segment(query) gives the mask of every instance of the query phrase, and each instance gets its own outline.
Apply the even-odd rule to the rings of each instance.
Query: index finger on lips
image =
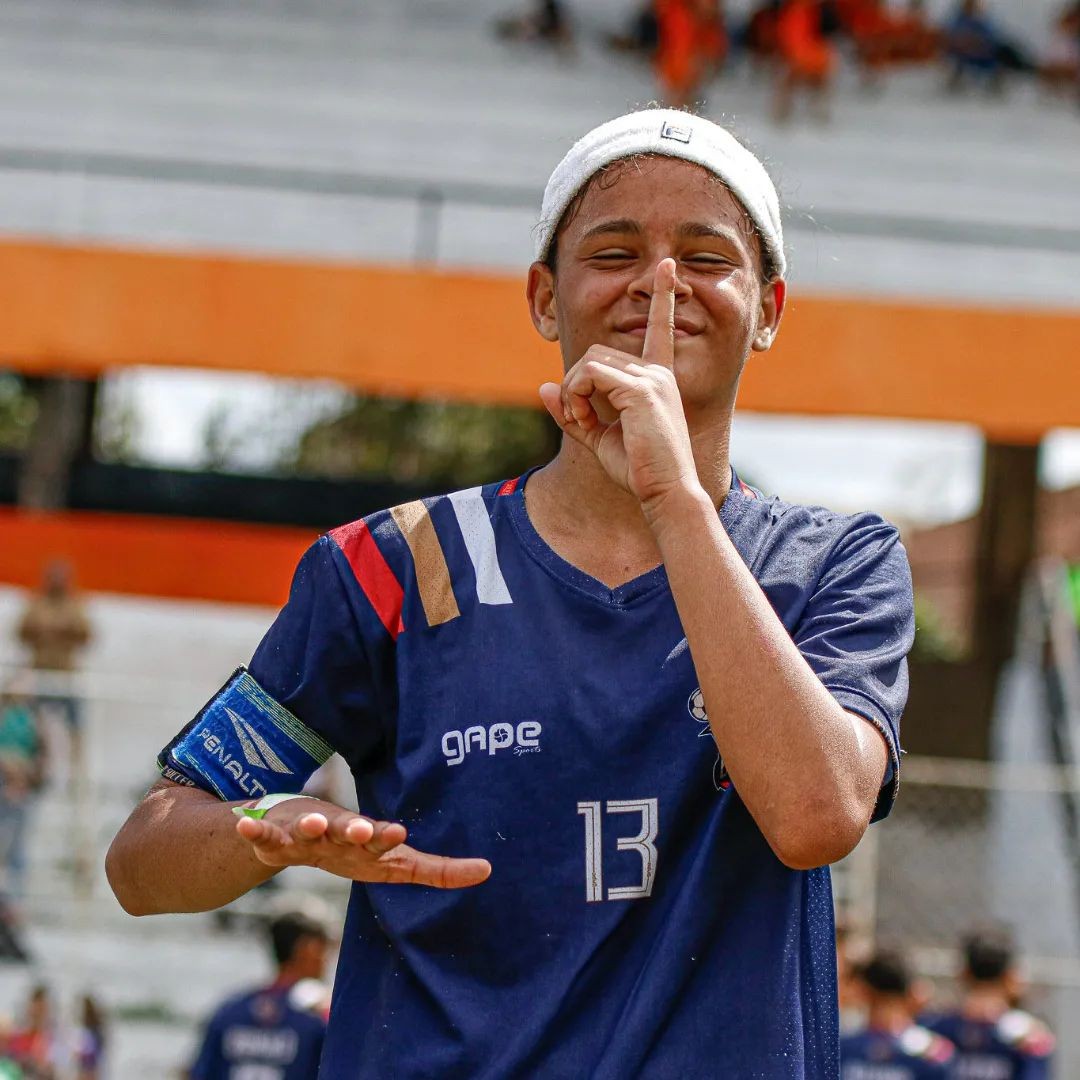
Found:
[[[658,364],[671,369],[674,365],[675,317],[675,263],[673,259],[663,259],[657,266],[654,277],[653,288],[643,350],[642,359],[645,364]]]

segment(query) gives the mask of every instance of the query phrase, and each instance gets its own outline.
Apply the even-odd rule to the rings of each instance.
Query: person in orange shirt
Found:
[[[786,122],[791,116],[796,90],[803,86],[811,92],[819,118],[825,121],[828,117],[827,99],[835,64],[835,53],[822,29],[822,6],[819,0],[787,0],[777,18],[777,39],[782,62],[778,78],[774,115],[778,122]]]
[[[656,62],[657,72],[665,102],[673,107],[685,107],[697,101],[702,85],[722,64],[726,56],[728,44],[722,11],[717,0],[656,0],[656,15],[658,31]]]

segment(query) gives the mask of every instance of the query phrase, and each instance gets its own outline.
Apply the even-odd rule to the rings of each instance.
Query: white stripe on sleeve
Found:
[[[475,572],[479,603],[489,605],[512,604],[512,600],[499,566],[494,533],[488,511],[479,486],[453,493],[448,496],[451,502]]]

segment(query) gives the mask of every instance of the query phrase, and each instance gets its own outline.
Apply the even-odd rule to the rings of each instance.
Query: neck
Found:
[[[910,1012],[905,1002],[887,1001],[874,1002],[870,1007],[868,1017],[868,1026],[871,1030],[888,1033],[894,1035],[900,1035],[911,1026],[912,1022]]]
[[[976,985],[970,989],[964,1000],[963,1011],[964,1015],[971,1019],[985,1021],[995,1021],[1011,1008],[1011,1002],[1004,988],[995,984],[982,986]]]

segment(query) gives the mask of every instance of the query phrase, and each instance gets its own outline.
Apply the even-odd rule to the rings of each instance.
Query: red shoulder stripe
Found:
[[[402,619],[403,589],[374,540],[364,521],[359,520],[332,530],[329,535],[337,544],[349,563],[360,586],[386,629],[395,640],[404,627]]]
[[[515,477],[515,478],[507,480],[500,486],[497,492],[498,497],[512,494],[516,489],[519,483],[520,477]]]

